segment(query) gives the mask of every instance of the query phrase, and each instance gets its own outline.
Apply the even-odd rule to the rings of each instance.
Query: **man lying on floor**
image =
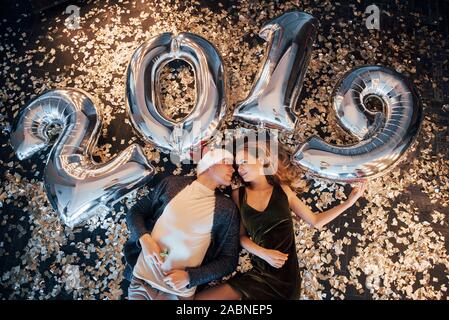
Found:
[[[225,149],[215,149],[204,154],[197,167],[197,177],[170,176],[162,180],[148,196],[141,199],[130,210],[127,216],[127,224],[132,236],[125,246],[125,258],[127,262],[125,277],[131,281],[128,291],[128,299],[133,300],[166,300],[193,299],[197,286],[219,279],[233,272],[237,267],[239,255],[239,228],[240,224],[238,211],[232,200],[216,189],[221,185],[230,186],[233,172],[233,155]]]

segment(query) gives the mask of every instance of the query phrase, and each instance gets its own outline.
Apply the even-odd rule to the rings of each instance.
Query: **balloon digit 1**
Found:
[[[341,127],[358,138],[360,142],[351,146],[335,146],[327,143],[317,137],[313,137],[299,147],[291,160],[314,175],[334,180],[345,181],[354,181],[378,177],[394,166],[412,144],[419,131],[422,120],[422,108],[418,97],[412,85],[397,72],[381,66],[362,66],[354,69],[345,75],[337,85],[333,98],[333,108]],[[369,98],[378,100],[383,106],[383,112],[374,112],[368,109],[366,105]]]
[[[95,163],[92,159],[92,152],[97,141],[101,126],[101,120],[95,107],[84,91],[72,89],[59,89],[49,91],[32,101],[22,110],[18,120],[14,125],[11,135],[11,143],[19,159],[28,158],[51,143],[48,131],[52,126],[58,126],[62,129],[49,155],[44,175],[45,187],[48,199],[54,208],[61,216],[65,224],[72,227],[88,219],[99,211],[107,209],[129,192],[147,183],[154,174],[155,170],[148,162],[140,147],[135,144],[128,147],[115,158],[107,163],[101,164]]]
[[[128,111],[134,128],[139,132],[144,139],[160,148],[165,152],[175,153],[182,158],[187,157],[192,148],[196,148],[213,136],[220,124],[225,114],[227,106],[225,93],[225,74],[221,57],[212,44],[200,36],[189,33],[184,33],[174,36],[170,33],[163,33],[147,41],[136,50],[131,59],[127,73],[127,86],[126,90]],[[184,60],[192,66],[195,75],[196,97],[196,103],[192,112],[182,121],[178,122],[166,117],[161,109],[159,93],[157,89],[159,85],[160,72],[164,65],[175,59]]]
[[[293,131],[297,117],[293,113],[298,99],[311,54],[312,47],[316,37],[318,21],[312,16],[306,13],[293,11],[286,13],[264,25],[259,35],[269,43],[269,48],[265,56],[265,62],[257,77],[257,80],[247,98],[238,104],[234,113],[234,118],[253,124],[276,129]]]

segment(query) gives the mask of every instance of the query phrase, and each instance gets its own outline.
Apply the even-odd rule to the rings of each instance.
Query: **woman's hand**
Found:
[[[261,253],[260,257],[268,263],[275,268],[280,268],[284,265],[288,258],[288,254],[285,254],[277,250],[268,249],[264,248]]]
[[[367,187],[367,181],[363,181],[362,183],[357,186],[353,188],[349,196],[348,197],[348,201],[352,202],[350,203],[355,203],[357,199],[359,199],[363,194]]]
[[[163,262],[163,260],[160,254],[161,254],[161,250],[159,246],[153,238],[148,234],[143,234],[139,239],[139,241],[142,247],[142,250],[144,257],[156,265],[160,266]]]

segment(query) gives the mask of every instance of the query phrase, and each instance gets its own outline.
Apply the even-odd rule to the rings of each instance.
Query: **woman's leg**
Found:
[[[240,300],[241,298],[241,294],[230,286],[229,284],[221,284],[208,289],[202,291],[195,295],[195,300]]]

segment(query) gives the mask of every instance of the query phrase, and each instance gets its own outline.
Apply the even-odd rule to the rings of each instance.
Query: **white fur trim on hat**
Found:
[[[227,159],[233,162],[234,157],[233,157],[232,153],[225,149],[219,148],[208,151],[204,154],[202,158],[198,163],[197,168],[197,175],[199,175],[205,171],[212,166],[223,161],[223,160]]]

